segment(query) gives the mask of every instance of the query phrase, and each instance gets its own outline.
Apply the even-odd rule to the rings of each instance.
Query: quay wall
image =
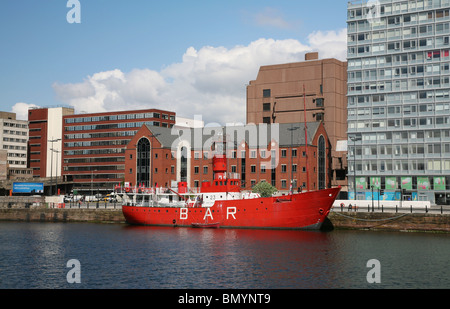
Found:
[[[442,232],[450,234],[450,214],[411,213],[347,212],[331,211],[324,228],[331,229],[379,230],[396,231]],[[17,208],[9,209],[0,209],[0,221],[29,222],[57,222],[61,223],[80,222],[103,223],[125,223],[121,209],[65,209],[38,207],[33,207],[28,209],[21,209]]]
[[[120,223],[125,223],[125,219],[122,213],[121,209],[110,210],[108,209],[65,209],[37,207],[36,208],[26,209],[0,209],[0,221],[32,222],[75,222]]]
[[[34,197],[25,197],[5,196],[1,196],[0,199],[0,209],[24,208],[28,208],[38,206],[44,204],[46,200],[45,197],[38,196]]]
[[[439,232],[450,233],[450,214],[410,213],[396,213],[392,212],[388,213],[374,212],[343,212],[335,211],[330,213],[328,217],[329,221],[326,225],[328,228],[343,229],[370,230],[400,231],[409,232]]]

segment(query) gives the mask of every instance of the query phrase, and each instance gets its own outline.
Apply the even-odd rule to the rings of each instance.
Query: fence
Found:
[[[121,209],[122,203],[120,202],[94,201],[96,202],[80,202],[58,203],[48,203],[48,208],[54,208],[75,209],[104,209],[117,210]]]
[[[446,214],[450,214],[450,206],[431,206],[430,201],[385,201],[357,200],[359,201],[351,200],[336,200],[331,211],[364,212],[408,213],[423,213]]]

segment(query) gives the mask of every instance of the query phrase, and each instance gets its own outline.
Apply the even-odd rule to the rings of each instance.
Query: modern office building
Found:
[[[124,181],[125,167],[125,148],[136,133],[144,124],[157,127],[170,128],[175,125],[175,113],[154,109],[86,114],[75,114],[74,108],[62,107],[53,108],[31,108],[28,113],[30,135],[29,142],[30,166],[33,170],[34,177],[52,179],[55,186],[67,193],[73,190],[80,194],[89,195],[93,193],[107,193],[112,191],[115,185]]]
[[[274,123],[286,124],[300,122],[317,122],[323,122],[331,143],[332,186],[341,186],[345,193],[347,184],[346,176],[347,172],[347,155],[345,150],[337,149],[338,141],[347,141],[347,63],[334,59],[320,59],[317,52],[305,54],[305,61],[301,62],[262,66],[259,71],[256,80],[250,81],[247,90],[247,124]]]
[[[4,160],[0,160],[2,166],[0,176],[0,180],[12,179],[31,178],[31,170],[27,168],[28,146],[28,137],[29,133],[28,126],[28,122],[23,120],[16,120],[16,113],[0,112],[0,149],[6,152],[3,155]]]
[[[172,112],[154,109],[141,110],[67,115],[63,117],[62,128],[63,132],[62,141],[62,172],[64,183],[69,184],[78,194],[89,195],[93,193],[110,193],[116,185],[123,182],[125,178],[125,147],[137,148],[136,144],[130,144],[130,142],[143,125],[154,127],[171,129],[175,124],[176,113]]]
[[[381,0],[379,1],[349,1],[348,9],[348,150],[350,198],[363,199],[378,198],[388,200],[426,200],[439,204],[450,204],[450,100],[449,96],[450,58],[449,32],[450,26],[450,0]]]

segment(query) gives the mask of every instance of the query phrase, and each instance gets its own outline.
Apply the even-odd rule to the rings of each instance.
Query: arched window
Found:
[[[137,173],[136,178],[137,176],[136,183],[138,186],[142,184],[146,187],[150,187],[150,166],[151,164],[150,159],[151,157],[150,144],[149,140],[145,138],[141,138],[138,143],[137,150],[137,167],[136,169]]]
[[[187,182],[187,164],[188,160],[187,149],[186,147],[182,147],[181,150],[181,171],[180,169],[181,182]]]
[[[319,137],[318,146],[318,188],[319,190],[326,189],[326,150],[325,139],[322,135]]]

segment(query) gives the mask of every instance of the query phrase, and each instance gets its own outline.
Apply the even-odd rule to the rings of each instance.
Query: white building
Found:
[[[440,204],[450,204],[450,73],[449,66],[450,0],[394,0],[362,1],[348,2],[348,129],[349,197],[359,199],[384,199],[425,200]]]
[[[28,147],[27,147],[29,135],[28,125],[28,121],[20,120],[16,120],[16,113],[0,112],[0,149],[1,149],[7,152],[6,158],[6,162],[7,177],[18,178],[27,178],[31,177],[31,170],[27,170],[27,155]]]

